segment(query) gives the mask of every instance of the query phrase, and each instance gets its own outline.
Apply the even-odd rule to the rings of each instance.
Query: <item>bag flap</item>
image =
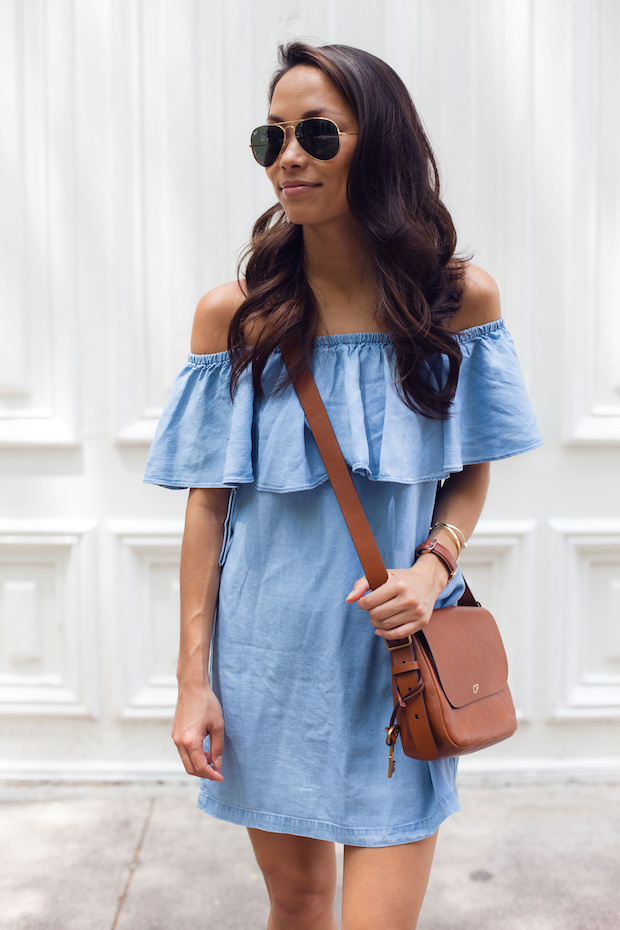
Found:
[[[443,690],[452,707],[461,707],[503,690],[507,685],[508,667],[505,651],[496,622],[489,611],[480,607],[448,607],[435,610],[428,625],[415,637],[432,660]]]

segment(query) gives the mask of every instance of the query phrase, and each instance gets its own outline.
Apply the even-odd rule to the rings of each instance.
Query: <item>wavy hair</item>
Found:
[[[397,387],[409,408],[437,421],[447,418],[456,387],[461,358],[460,346],[444,326],[461,304],[464,260],[455,258],[456,234],[450,214],[441,200],[438,169],[426,134],[406,86],[389,65],[368,52],[342,45],[314,47],[297,42],[279,47],[280,66],[270,82],[269,102],[280,79],[292,68],[303,63],[323,72],[347,102],[358,122],[357,142],[349,169],[347,192],[350,209],[365,236],[373,267],[377,295],[376,320],[390,336],[395,353]],[[262,396],[261,378],[268,358],[281,342],[296,338],[307,358],[312,358],[317,317],[316,300],[305,275],[302,227],[288,222],[280,204],[275,204],[256,221],[249,246],[239,261],[239,278],[245,272],[245,298],[231,321],[227,343],[232,365],[231,394],[235,391],[241,372],[251,365],[255,391]],[[430,364],[442,353],[448,359],[448,374],[438,386],[430,375]],[[250,346],[245,337],[249,330],[256,334]],[[284,377],[277,390],[290,383],[291,377]]]

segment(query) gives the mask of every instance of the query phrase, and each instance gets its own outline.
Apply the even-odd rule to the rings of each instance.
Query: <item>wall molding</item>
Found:
[[[75,74],[73,0],[58,0],[53,9],[43,0],[33,0],[29,4],[5,3],[0,18],[0,29],[11,38],[9,54],[1,54],[0,79],[7,88],[6,130],[2,137],[7,146],[4,182],[0,187],[3,210],[3,229],[11,231],[3,243],[3,295],[8,312],[0,353],[0,448],[69,447],[78,445],[76,264],[75,167],[76,129],[73,93]]]
[[[535,520],[481,520],[461,557],[460,562],[464,574],[477,599],[491,611],[499,626],[509,660],[509,681],[519,721],[524,722],[532,717],[532,646],[535,634],[534,594],[535,589],[534,534],[537,524]]]
[[[98,708],[98,672],[95,636],[95,556],[93,539],[95,523],[83,521],[0,521],[0,635],[2,639],[2,665],[0,669],[0,715],[96,716]]]
[[[170,719],[173,714],[177,695],[176,666],[178,639],[178,571],[183,525],[178,521],[107,521],[106,526],[114,541],[117,584],[115,601],[110,606],[116,619],[116,655],[120,657],[118,705],[117,709],[122,719]]]
[[[607,783],[620,783],[620,757],[569,757],[563,758],[538,756],[513,760],[484,760],[483,753],[462,757],[459,761],[459,784],[465,787],[481,784],[496,785],[549,783],[561,784],[577,782],[592,783],[603,780]],[[171,762],[160,759],[133,762],[125,759],[116,759],[92,761],[74,760],[41,763],[17,759],[0,760],[0,782],[22,781],[85,782],[117,782],[144,781],[187,782],[191,777],[184,770],[181,761]]]
[[[248,136],[252,123],[254,45],[260,41],[253,28],[269,26],[250,0],[221,5],[217,12],[203,3],[159,4],[155,17],[139,0],[112,0],[112,39],[118,50],[118,74],[112,102],[112,117],[117,128],[113,152],[115,217],[111,247],[115,269],[114,321],[116,401],[115,432],[117,444],[142,446],[151,443],[161,410],[177,373],[187,358],[194,307],[205,291],[234,276],[238,249],[248,239],[254,220],[263,209],[254,208],[259,184],[269,187],[249,154]],[[198,38],[212,33],[216,17],[219,41],[210,44],[208,56]],[[213,145],[213,126],[218,126],[218,145]],[[209,113],[208,120],[196,116]]]
[[[618,618],[620,614],[620,520],[552,519],[549,524],[557,536],[558,562],[565,570],[558,576],[555,603],[554,641],[557,645],[554,705],[554,718],[558,720],[587,718],[600,719],[616,719],[620,717],[620,636],[618,632]]]
[[[620,289],[620,272],[616,259],[620,241],[620,220],[616,195],[618,165],[620,161],[620,134],[616,123],[605,118],[614,104],[616,88],[620,82],[620,64],[616,53],[620,37],[620,13],[616,2],[608,0],[595,3],[573,1],[573,104],[571,128],[573,160],[569,195],[573,208],[572,317],[573,325],[565,328],[568,345],[564,396],[570,405],[566,415],[565,439],[569,445],[620,445],[620,324],[617,311],[617,295]]]

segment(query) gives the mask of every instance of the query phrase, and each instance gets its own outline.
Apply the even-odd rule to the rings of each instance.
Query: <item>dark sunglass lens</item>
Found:
[[[263,167],[269,167],[274,164],[278,157],[284,141],[284,131],[281,127],[274,125],[265,125],[257,128],[252,132],[251,139],[251,146],[253,154],[257,162]]]
[[[334,157],[339,149],[339,137],[337,125],[330,120],[318,118],[308,118],[299,123],[295,131],[299,143],[311,156],[320,160],[328,160]]]

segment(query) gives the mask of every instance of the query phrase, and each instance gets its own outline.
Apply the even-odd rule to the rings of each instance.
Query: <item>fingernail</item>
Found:
[[[222,762],[222,757],[220,756],[216,758],[215,763],[215,768],[219,771],[221,770]]]

